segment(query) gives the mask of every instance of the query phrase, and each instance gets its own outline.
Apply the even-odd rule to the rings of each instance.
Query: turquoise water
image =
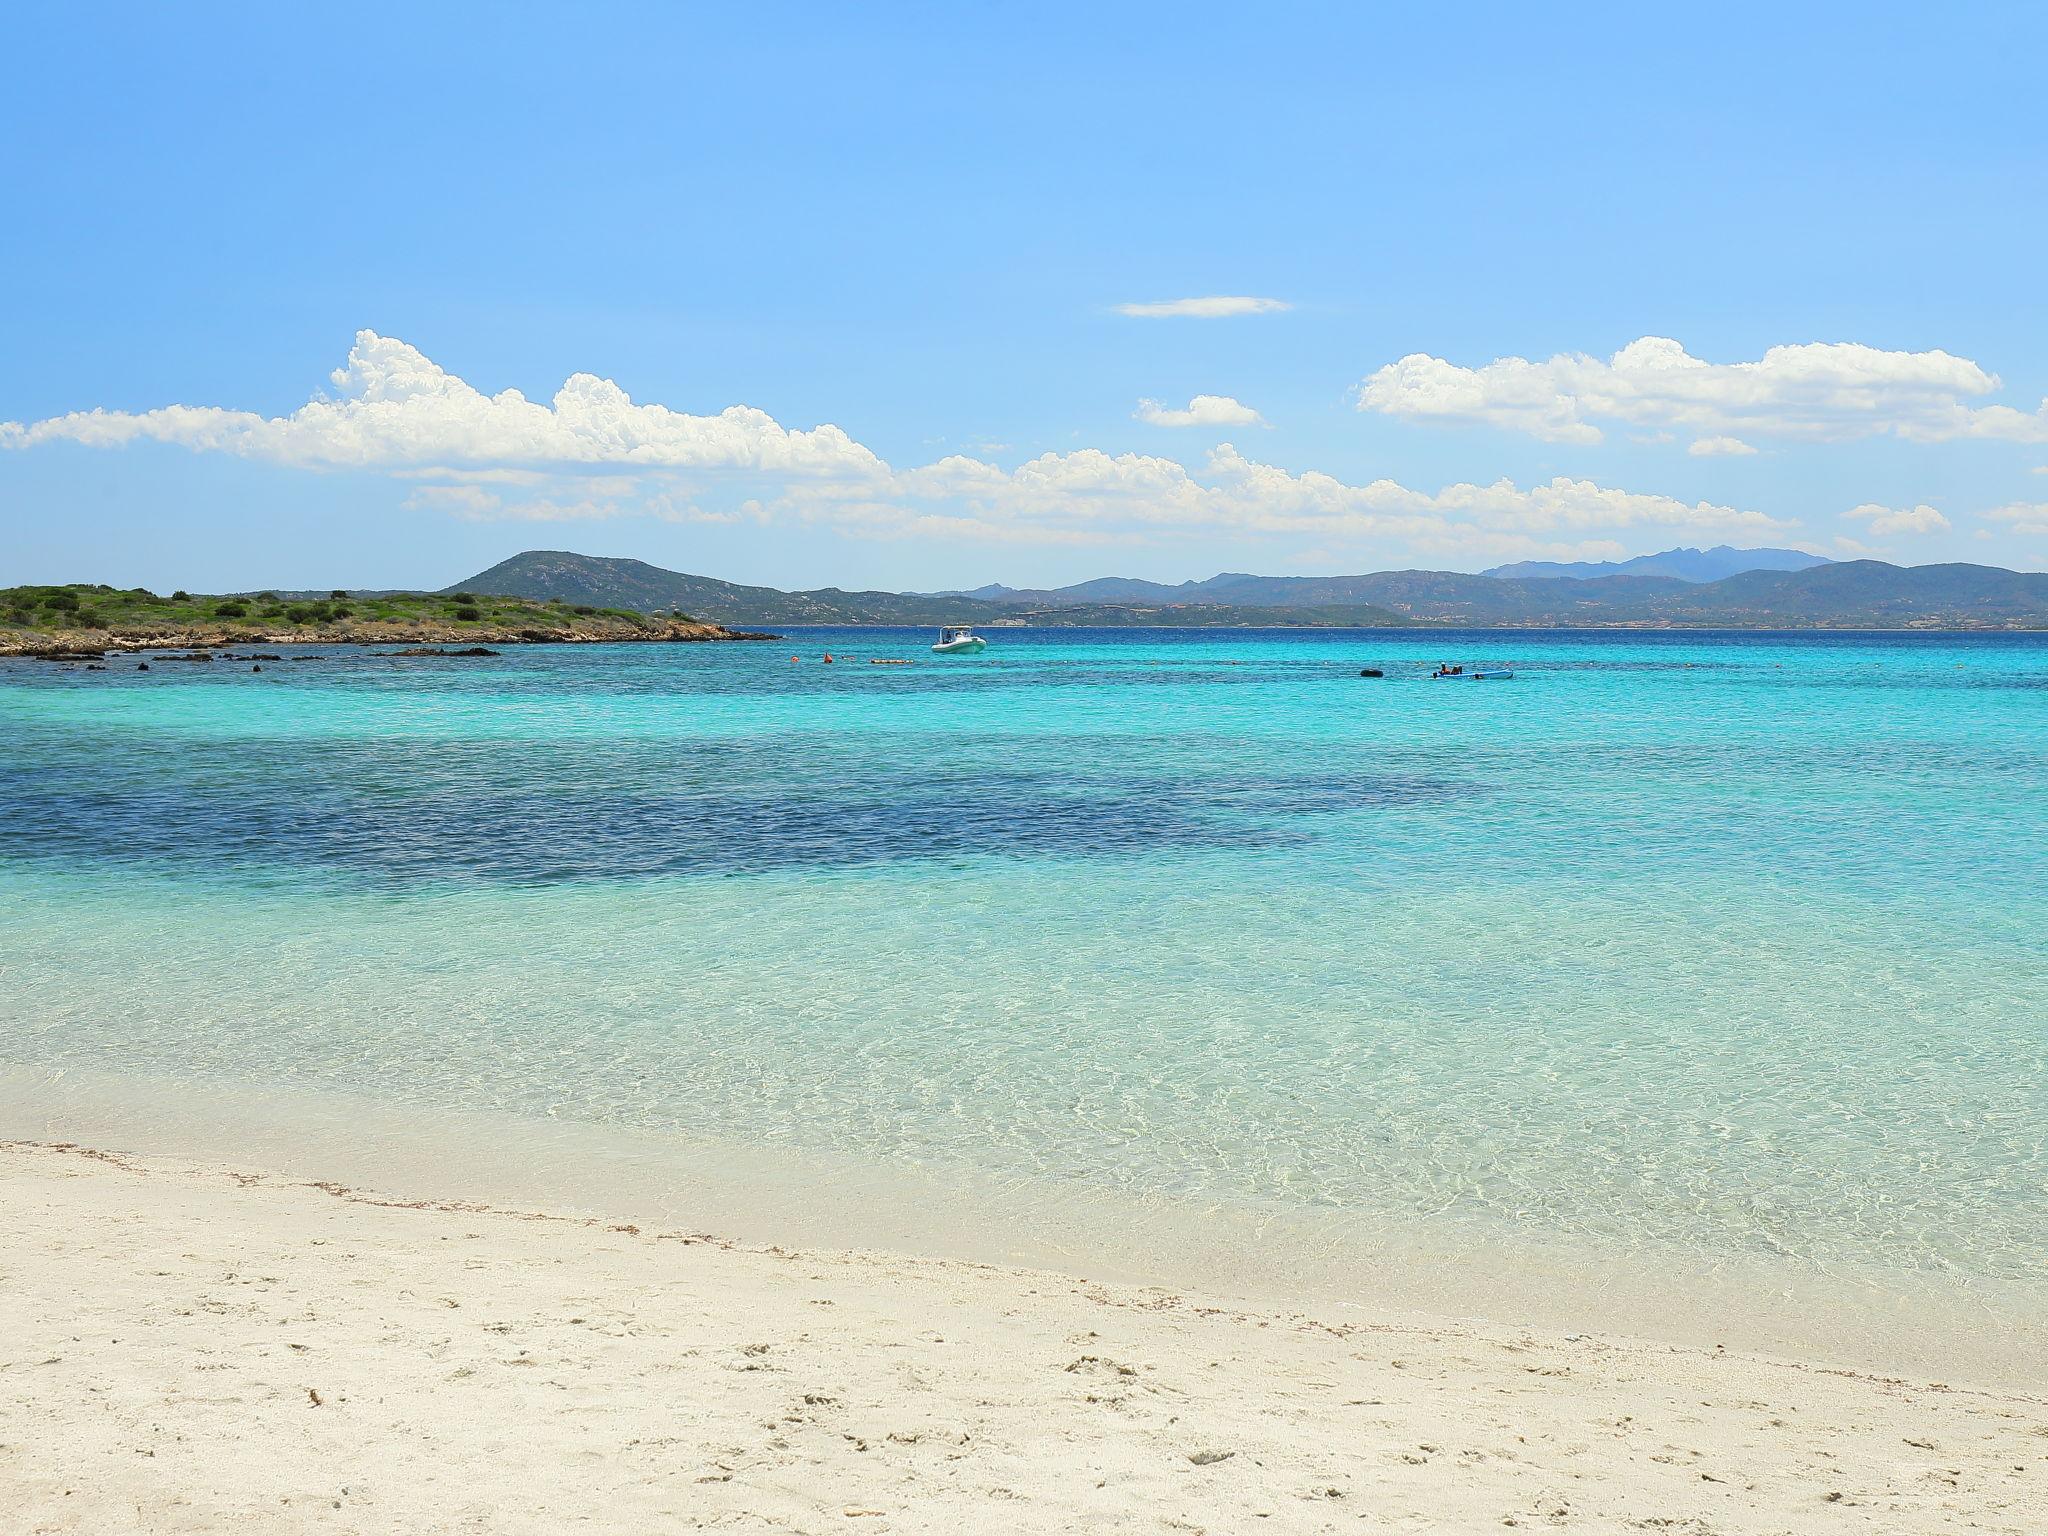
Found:
[[[809,631],[779,646],[533,647],[474,662],[330,653],[318,660],[83,670],[0,662],[0,1065],[28,1074],[341,1095],[412,1111],[474,1110],[1053,1188],[1482,1240],[1509,1234],[1621,1253],[2038,1284],[2048,1238],[2048,637],[997,631],[982,658],[930,659],[927,632]],[[1513,682],[1424,682],[1438,659],[1516,668]]]

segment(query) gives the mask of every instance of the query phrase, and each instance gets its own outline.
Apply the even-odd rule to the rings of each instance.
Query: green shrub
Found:
[[[103,629],[108,627],[108,621],[104,615],[95,610],[80,608],[73,611],[71,620],[79,627],[89,629]]]
[[[478,621],[482,615],[478,608],[470,604],[464,604],[456,607],[452,613],[457,621],[470,622]]]
[[[330,611],[330,618],[338,620],[353,617],[353,610],[345,605],[335,605]]]
[[[348,592],[342,589],[333,589],[330,594],[331,599],[338,600],[345,599],[349,596]]]
[[[475,595],[464,592],[458,592],[450,595],[449,600],[454,603],[464,605],[474,605],[477,601]]]
[[[235,600],[218,602],[213,609],[214,616],[221,618],[240,618],[246,616],[249,610],[246,603]]]
[[[581,616],[594,616],[598,610],[594,607],[587,605],[574,605],[571,610],[575,614]]]
[[[171,600],[175,602],[190,602],[191,598],[189,593],[181,589],[172,592]]]
[[[74,610],[80,608],[80,599],[75,592],[59,590],[49,593],[44,600],[46,606],[51,609]]]

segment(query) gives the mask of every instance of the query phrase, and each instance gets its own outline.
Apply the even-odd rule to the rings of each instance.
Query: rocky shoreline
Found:
[[[104,655],[170,649],[201,651],[254,645],[336,645],[485,646],[530,644],[675,643],[776,640],[781,636],[680,619],[628,621],[599,616],[573,618],[554,628],[508,626],[485,623],[446,623],[345,621],[303,626],[274,626],[242,623],[200,626],[124,626],[111,629],[74,628],[0,632],[0,655],[69,660],[96,659]]]

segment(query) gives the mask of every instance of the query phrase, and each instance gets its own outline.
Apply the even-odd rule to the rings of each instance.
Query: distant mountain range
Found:
[[[446,589],[651,612],[676,612],[728,625],[977,623],[1045,626],[1400,626],[1420,624],[1523,627],[1948,628],[2048,629],[2048,576],[1964,563],[1903,567],[1877,561],[1818,562],[1792,551],[1672,551],[1705,559],[1764,554],[1813,562],[1800,569],[1751,569],[1713,580],[1654,573],[1512,576],[1412,570],[1337,577],[1271,577],[1235,573],[1176,585],[1111,577],[1046,591],[990,585],[970,592],[929,594],[825,589],[789,592],[665,570],[642,562],[553,551],[527,551]]]
[[[1261,605],[1311,605],[1336,601],[1381,601],[1377,585],[1387,573],[1365,577],[1297,578],[1223,574],[1203,581],[1169,585],[1129,578],[1102,578],[1055,589],[1018,589],[995,584],[953,595],[1000,603],[1041,605],[1067,602],[1173,604],[1222,602]],[[1591,579],[1614,575],[1660,576],[1692,583],[1712,582],[1751,570],[1802,570],[1829,563],[1821,557],[1786,549],[1738,549],[1720,545],[1710,550],[1680,548],[1618,562],[1563,563],[1532,561],[1492,568],[1481,575],[1499,579]]]
[[[445,590],[558,598],[571,604],[631,608],[646,612],[678,611],[695,617],[726,613],[752,614],[748,622],[762,625],[999,623],[1082,626],[1149,625],[1400,625],[1415,622],[1389,609],[1356,602],[1299,610],[1236,607],[1222,602],[1205,603],[1199,611],[1061,599],[1049,605],[989,601],[953,594],[846,591],[834,588],[789,592],[674,572],[633,559],[590,557],[562,551],[531,551],[513,557]]]
[[[1589,579],[1613,575],[1645,575],[1670,577],[1693,583],[1710,583],[1752,570],[1795,571],[1830,563],[1823,557],[1788,549],[1738,549],[1723,545],[1710,549],[1679,548],[1617,562],[1560,562],[1526,561],[1492,568],[1482,574],[1490,577],[1512,579]]]

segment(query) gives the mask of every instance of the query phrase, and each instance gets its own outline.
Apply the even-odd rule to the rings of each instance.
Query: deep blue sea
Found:
[[[1055,1244],[1061,1209],[1165,1211],[1339,1243],[1440,1242],[1444,1251],[1577,1253],[1708,1275],[1760,1264],[1887,1293],[1919,1283],[1989,1296],[2048,1296],[2048,636],[1353,631],[993,631],[981,657],[933,658],[930,631],[802,630],[780,644],[517,648],[485,660],[409,659],[331,648],[314,660],[78,668],[0,661],[0,1055],[22,1116],[77,1084],[134,1085],[157,1101],[351,1103],[424,1127],[465,1114],[634,1136],[637,1148],[750,1148],[832,1186],[913,1175],[922,1189],[1025,1189]],[[1428,681],[1437,661],[1515,669],[1512,681]]]

